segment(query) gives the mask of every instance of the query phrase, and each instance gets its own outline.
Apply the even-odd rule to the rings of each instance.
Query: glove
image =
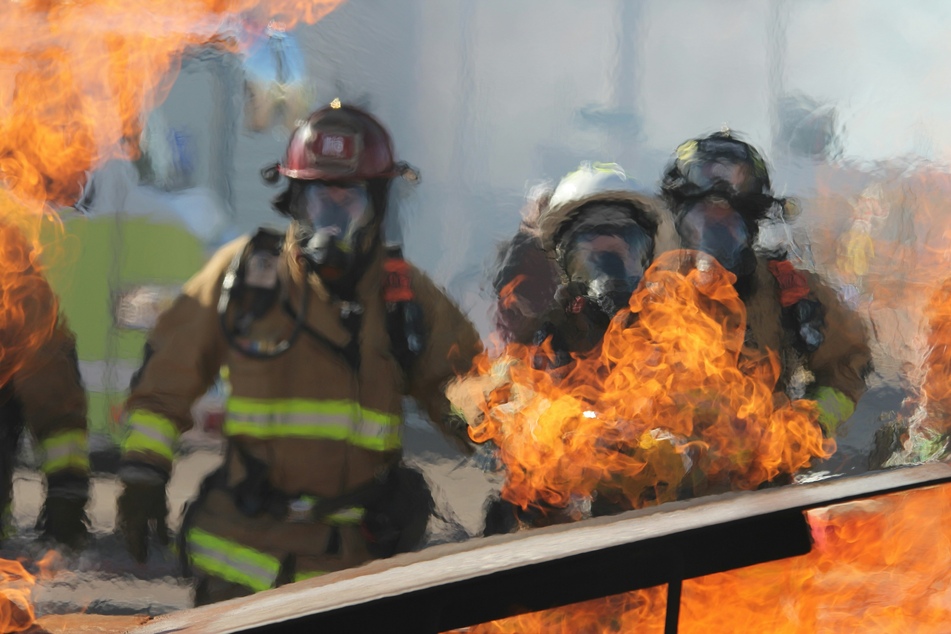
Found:
[[[124,482],[124,488],[117,501],[117,528],[124,538],[128,552],[140,563],[145,563],[148,558],[150,540],[153,539],[163,546],[167,546],[171,542],[167,524],[168,507],[166,493],[166,486],[168,475],[159,469],[150,465],[128,463],[119,468],[119,478]]]
[[[46,499],[37,521],[36,527],[41,533],[40,539],[46,541],[54,541],[74,549],[81,549],[87,544],[89,537],[89,520],[85,512],[85,506],[88,501],[88,477],[70,474],[53,474],[48,477]]]
[[[818,421],[826,437],[834,437],[839,426],[854,413],[855,405],[845,394],[833,388],[824,386],[818,388],[812,393],[811,398],[817,405],[818,413]]]

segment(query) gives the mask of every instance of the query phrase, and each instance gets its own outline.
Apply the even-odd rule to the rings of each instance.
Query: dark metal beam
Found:
[[[254,596],[163,616],[133,632],[140,634],[323,631],[436,632],[671,582],[675,592],[680,580],[809,552],[811,541],[804,510],[915,488],[951,482],[951,465],[933,464],[753,492],[734,493],[673,503],[611,517],[440,546],[261,593]]]

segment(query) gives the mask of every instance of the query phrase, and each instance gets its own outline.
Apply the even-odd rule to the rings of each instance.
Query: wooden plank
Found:
[[[951,465],[930,464],[752,492],[733,493],[666,504],[662,506],[570,524],[440,546],[286,586],[241,599],[165,615],[132,632],[139,634],[158,634],[211,632],[292,631],[294,627],[350,623],[386,623],[388,631],[432,631],[485,621],[509,614],[513,605],[536,606],[539,581],[555,579],[550,589],[560,595],[545,608],[591,598],[591,588],[601,581],[573,573],[566,585],[561,575],[588,568],[597,572],[622,557],[622,568],[627,571],[626,589],[634,589],[664,576],[664,568],[683,566],[683,578],[738,567],[800,553],[804,510],[897,491],[951,482]],[[693,547],[696,556],[712,553],[715,558],[698,563],[685,560],[680,553]],[[456,602],[467,597],[488,603],[476,610]],[[776,536],[775,540],[762,540],[763,534]],[[646,571],[644,579],[637,579],[639,569]],[[783,549],[791,538],[795,547]]]

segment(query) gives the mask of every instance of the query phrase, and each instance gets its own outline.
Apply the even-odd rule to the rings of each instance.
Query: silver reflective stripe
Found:
[[[222,538],[198,529],[192,529],[187,534],[189,559],[193,565],[225,580],[245,585],[257,592],[274,587],[280,568],[280,562],[275,558],[227,539]]]
[[[290,399],[252,399],[233,397],[229,400],[227,417],[224,427],[225,435],[245,435],[260,438],[293,437],[344,441],[371,450],[384,451],[398,448],[401,443],[401,417],[396,414],[389,414],[361,407],[355,402],[342,400]]]

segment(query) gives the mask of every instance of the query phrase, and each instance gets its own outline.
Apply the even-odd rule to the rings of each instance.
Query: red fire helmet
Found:
[[[314,112],[292,134],[284,160],[278,166],[278,171],[288,178],[302,180],[355,181],[383,178],[392,178],[403,173],[404,166],[395,162],[390,136],[383,126],[371,115],[356,107],[342,104],[335,100],[332,104]]]

